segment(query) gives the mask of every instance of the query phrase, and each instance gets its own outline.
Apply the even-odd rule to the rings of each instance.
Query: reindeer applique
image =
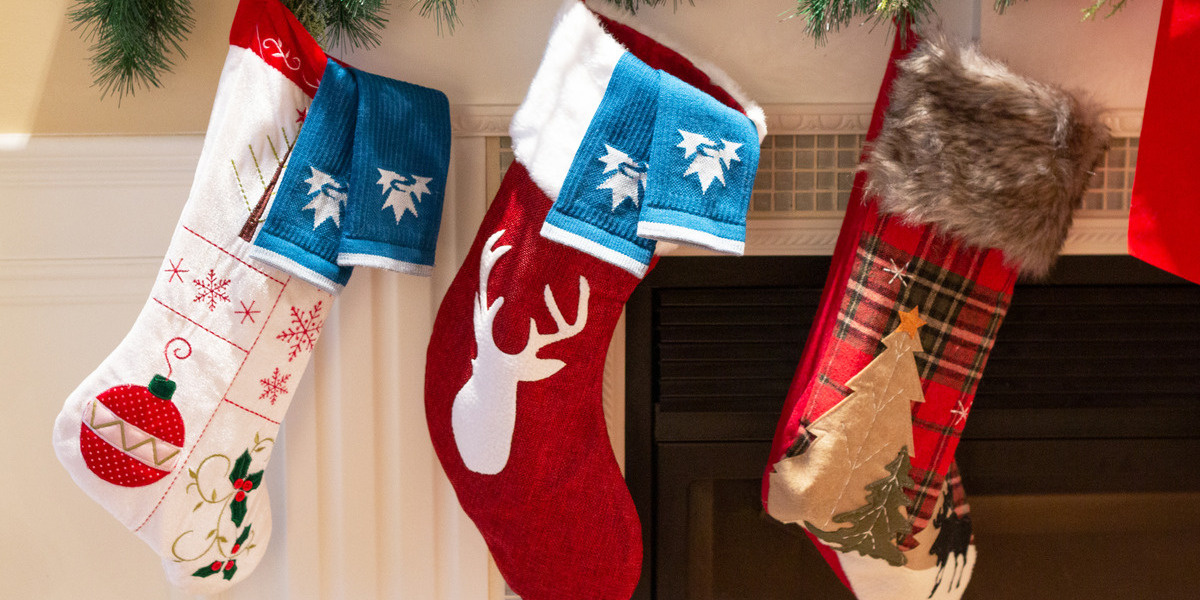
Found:
[[[455,443],[466,467],[478,474],[495,475],[505,467],[510,453],[515,422],[518,382],[540,381],[554,375],[566,365],[562,360],[536,357],[539,351],[550,344],[573,337],[583,330],[587,320],[590,290],[587,278],[580,276],[578,305],[575,323],[566,323],[548,284],[544,290],[545,304],[557,326],[557,332],[544,334],[537,329],[536,322],[531,318],[528,340],[524,349],[516,354],[506,353],[499,349],[493,337],[493,323],[505,299],[501,296],[489,305],[487,287],[490,272],[496,263],[513,246],[494,246],[506,230],[499,230],[487,240],[480,258],[480,286],[473,303],[473,321],[477,356],[471,361],[473,373],[457,394],[452,405],[452,424]]]
[[[951,491],[948,487],[944,492],[941,508],[932,525],[940,530],[930,549],[930,554],[936,555],[938,569],[933,589],[930,594],[931,599],[941,585],[945,567],[953,553],[953,563],[947,589],[961,586],[962,578],[967,566],[967,555],[972,537],[972,527],[970,514],[960,517],[954,510]]]

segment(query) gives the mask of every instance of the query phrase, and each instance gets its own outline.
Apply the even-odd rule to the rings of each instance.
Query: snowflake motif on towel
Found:
[[[325,220],[332,219],[335,226],[340,228],[341,207],[347,202],[347,189],[345,185],[339,182],[329,175],[311,166],[312,176],[304,181],[311,186],[307,193],[313,199],[300,210],[314,210],[314,223],[313,230],[317,229]]]
[[[289,363],[303,351],[312,350],[323,324],[323,319],[319,318],[323,302],[319,301],[310,310],[306,311],[301,310],[294,306],[290,308],[291,314],[290,326],[277,335],[276,339],[289,344],[290,348],[288,359]]]
[[[218,279],[215,274],[215,270],[210,269],[206,278],[193,280],[194,285],[198,287],[198,292],[193,301],[206,305],[210,312],[216,309],[217,302],[229,303],[231,300],[228,294],[228,287],[231,282],[231,279]]]
[[[741,161],[736,152],[743,144],[722,139],[719,148],[717,143],[702,135],[682,130],[678,130],[682,137],[682,141],[676,146],[684,150],[684,159],[695,156],[683,176],[696,174],[701,185],[703,195],[714,179],[719,179],[723,187],[725,186],[725,171],[729,169],[733,161]]]
[[[639,205],[640,195],[645,189],[647,178],[647,165],[633,160],[629,155],[605,143],[607,154],[597,159],[605,165],[603,173],[615,172],[595,189],[610,189],[612,196],[612,209],[614,213],[619,206],[627,197],[635,207]]]
[[[381,176],[377,183],[382,186],[386,199],[383,205],[382,210],[392,207],[397,224],[406,212],[411,212],[414,217],[419,217],[416,206],[423,196],[430,193],[428,184],[432,182],[432,178],[410,175],[404,175],[384,169],[377,168]]]

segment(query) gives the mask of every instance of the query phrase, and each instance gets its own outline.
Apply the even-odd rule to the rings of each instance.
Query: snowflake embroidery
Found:
[[[888,284],[892,284],[898,277],[902,287],[906,287],[910,280],[915,277],[911,274],[907,273],[908,264],[907,263],[902,267],[897,265],[893,259],[889,259],[891,266],[881,268],[885,273],[892,274],[892,277],[888,280]]]
[[[415,217],[419,217],[414,201],[419,202],[423,196],[430,193],[428,184],[432,182],[432,178],[410,175],[404,175],[381,168],[377,168],[381,176],[377,183],[382,186],[382,192],[386,198],[381,210],[385,210],[390,206],[393,210],[397,224],[406,212],[411,212]]]
[[[959,399],[955,408],[950,411],[951,414],[955,416],[952,426],[965,422],[968,410],[964,405],[962,399]]]
[[[274,405],[279,397],[288,393],[289,391],[285,385],[292,374],[280,374],[278,366],[276,367],[273,374],[269,377],[259,380],[263,387],[263,392],[258,399],[269,399],[271,404]]]
[[[719,180],[725,187],[725,171],[730,169],[733,161],[742,161],[738,156],[737,151],[743,144],[722,139],[720,149],[714,141],[702,135],[682,130],[678,130],[682,140],[676,147],[683,149],[685,159],[695,156],[685,172],[684,177],[693,174],[697,175],[704,195],[714,179]]]
[[[194,282],[198,289],[198,293],[192,302],[200,302],[207,305],[210,312],[215,310],[218,301],[227,303],[232,301],[228,295],[228,286],[232,281],[229,279],[217,279],[214,269],[210,269],[206,279],[196,279]]]
[[[168,259],[168,261],[171,266],[169,269],[165,269],[162,271],[170,273],[167,283],[171,283],[175,278],[179,279],[182,284],[183,280],[181,273],[189,272],[189,269],[181,269],[183,258],[179,258],[178,262]]]
[[[239,301],[242,308],[234,311],[235,315],[243,315],[240,324],[244,324],[248,318],[252,324],[256,322],[253,315],[261,312],[261,310],[254,310],[253,307],[256,301],[252,301],[248,307],[243,301]]]
[[[612,208],[614,212],[626,198],[630,199],[635,207],[639,205],[640,192],[645,189],[647,180],[647,165],[634,160],[627,154],[605,143],[606,155],[597,159],[605,165],[602,174],[617,171],[595,189],[611,189],[612,203]]]
[[[291,326],[277,335],[276,339],[289,344],[291,349],[288,359],[289,363],[303,351],[311,350],[319,334],[323,321],[319,318],[322,302],[318,301],[311,310],[302,311],[293,306],[291,310]]]

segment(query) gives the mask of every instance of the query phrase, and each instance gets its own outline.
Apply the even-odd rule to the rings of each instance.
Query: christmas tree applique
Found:
[[[776,463],[771,478],[768,505],[774,518],[787,523],[809,523],[818,529],[833,529],[838,517],[862,505],[871,485],[889,472],[889,461],[899,450],[910,456],[914,447],[911,416],[913,404],[925,401],[914,353],[923,351],[918,329],[925,324],[915,308],[899,312],[899,324],[882,341],[885,349],[845,384],[852,392],[836,405],[804,427],[800,434],[805,441],[793,445],[795,452]]]
[[[848,523],[848,527],[830,531],[821,530],[810,523],[805,523],[806,529],[819,539],[841,552],[856,551],[862,555],[882,559],[895,566],[905,565],[906,559],[897,546],[898,540],[908,533],[910,527],[906,515],[907,498],[904,489],[913,485],[909,472],[908,448],[903,448],[887,466],[888,475],[867,485],[868,496],[865,504],[853,510],[833,516],[833,522]]]

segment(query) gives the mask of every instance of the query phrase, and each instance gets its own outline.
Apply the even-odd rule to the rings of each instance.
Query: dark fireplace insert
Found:
[[[1125,256],[1064,256],[1048,281],[1020,283],[984,374],[958,455],[974,519],[979,561],[965,599],[1191,599],[1200,586],[1200,288]],[[634,293],[627,307],[626,362],[626,477],[642,520],[645,554],[642,578],[634,597],[639,600],[833,600],[850,598],[805,538],[765,517],[760,506],[760,482],[775,424],[814,315],[830,261],[829,257],[666,257]]]

